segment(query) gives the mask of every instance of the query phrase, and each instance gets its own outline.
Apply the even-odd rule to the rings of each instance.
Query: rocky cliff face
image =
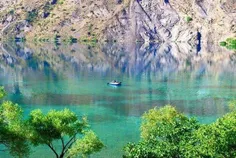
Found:
[[[236,37],[236,4],[235,0],[111,0],[58,0],[9,0],[7,1],[1,1],[0,5],[3,6],[0,11],[1,22],[0,27],[2,34],[6,34],[12,31],[15,32],[21,30],[26,37],[31,38],[52,38],[55,34],[63,36],[72,36],[78,38],[94,38],[102,40],[115,40],[123,42],[143,41],[144,42],[154,41],[163,42],[185,42],[191,45],[199,45],[200,49],[202,44],[207,51],[215,50],[212,47],[221,40],[230,37]],[[20,24],[13,24],[19,22],[23,22],[23,26],[17,30],[10,27],[5,28],[10,24],[13,26]]]

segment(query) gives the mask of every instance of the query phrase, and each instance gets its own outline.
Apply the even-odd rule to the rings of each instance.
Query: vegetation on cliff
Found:
[[[236,50],[236,38],[227,38],[226,41],[224,41],[220,42],[220,45],[227,48],[228,49],[232,50]]]

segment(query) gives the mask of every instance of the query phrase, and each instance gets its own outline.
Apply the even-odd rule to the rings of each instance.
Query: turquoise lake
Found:
[[[189,116],[195,117],[202,123],[211,123],[229,111],[228,106],[229,101],[236,99],[236,64],[233,60],[234,55],[219,53],[224,55],[215,56],[206,54],[201,55],[189,52],[187,55],[179,54],[173,46],[160,49],[160,46],[149,46],[145,49],[136,45],[132,48],[128,48],[119,46],[104,46],[98,48],[90,46],[75,45],[71,46],[56,46],[51,45],[34,47],[18,45],[4,45],[3,50],[0,56],[0,85],[4,86],[8,93],[7,99],[11,100],[19,104],[24,110],[26,116],[32,110],[39,108],[46,112],[52,109],[61,109],[68,108],[75,112],[78,116],[87,116],[92,129],[97,133],[106,146],[101,152],[93,155],[90,157],[113,158],[122,157],[122,148],[129,142],[137,142],[140,134],[139,128],[141,121],[140,116],[146,111],[157,106],[161,107],[168,104],[175,106],[178,110]],[[51,157],[54,155],[47,147],[41,146],[33,149],[32,157]],[[107,85],[107,82],[115,79],[123,82],[122,87],[112,87]],[[0,153],[0,157],[11,157],[6,153]]]

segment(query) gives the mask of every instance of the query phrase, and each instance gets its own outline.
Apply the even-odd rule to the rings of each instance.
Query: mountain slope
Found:
[[[216,43],[228,37],[236,37],[236,2],[233,0],[112,0],[49,0],[12,0],[7,3],[1,2],[4,7],[0,11],[1,24],[0,29],[2,29],[12,22],[12,26],[3,31],[2,34],[20,35],[29,38],[52,38],[56,35],[67,38],[71,36],[82,39],[117,40],[122,42],[141,41],[147,42],[150,41],[164,41],[187,42],[193,45],[200,42],[210,48],[212,43]],[[13,23],[22,20],[27,20],[17,24]]]

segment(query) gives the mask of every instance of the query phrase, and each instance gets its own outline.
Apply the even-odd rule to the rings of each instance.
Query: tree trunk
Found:
[[[60,158],[64,158],[64,154],[62,154],[58,157]]]

